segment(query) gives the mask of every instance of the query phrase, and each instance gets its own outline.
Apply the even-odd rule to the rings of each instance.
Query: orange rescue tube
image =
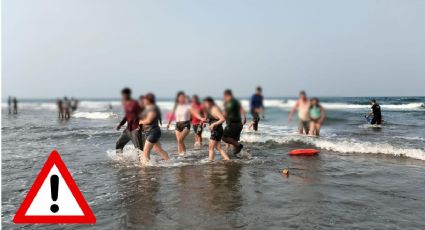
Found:
[[[318,154],[320,151],[321,150],[313,149],[296,149],[291,151],[290,150],[289,155],[299,155],[310,156]]]

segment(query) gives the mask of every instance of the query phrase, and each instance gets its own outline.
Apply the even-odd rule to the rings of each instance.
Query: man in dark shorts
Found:
[[[226,120],[226,126],[223,133],[223,141],[228,144],[233,145],[235,150],[233,154],[237,157],[239,157],[238,154],[243,149],[243,145],[239,143],[240,136],[243,126],[246,122],[246,114],[239,101],[234,98],[231,90],[227,89],[224,93],[224,113]]]
[[[125,112],[125,116],[117,126],[116,129],[119,130],[127,122],[127,127],[122,133],[118,139],[116,143],[116,148],[117,152],[121,152],[126,144],[131,140],[135,147],[143,151],[143,146],[144,142],[141,133],[139,129],[139,115],[141,110],[139,105],[137,101],[131,98],[131,90],[128,88],[124,88],[121,92],[122,99],[121,97],[123,107]]]
[[[368,115],[373,115],[373,117],[371,123],[372,124],[376,124],[380,125],[382,120],[382,117],[380,105],[377,103],[375,99],[372,99],[371,102],[372,107],[371,108],[371,113]]]
[[[252,117],[253,120],[251,125],[254,131],[258,131],[258,124],[260,120],[260,113],[262,113],[264,109],[263,102],[262,89],[261,87],[257,87],[256,92],[251,98],[250,103],[250,110]]]

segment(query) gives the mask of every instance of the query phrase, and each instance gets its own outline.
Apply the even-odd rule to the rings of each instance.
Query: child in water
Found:
[[[320,129],[326,116],[326,113],[324,109],[319,103],[319,102],[318,98],[314,98],[310,100],[310,105],[309,112],[310,122],[309,135],[312,135],[319,136],[320,132]]]

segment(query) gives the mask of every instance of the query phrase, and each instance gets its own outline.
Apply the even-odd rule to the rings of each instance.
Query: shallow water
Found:
[[[57,226],[46,226],[12,225],[13,216],[51,151],[57,149],[96,216],[98,222],[92,226],[78,226],[83,228],[122,229],[199,229],[228,229],[232,228],[253,229],[263,228],[274,229],[291,228],[314,229],[350,228],[355,229],[407,229],[425,229],[425,147],[424,143],[425,111],[421,106],[425,98],[396,98],[382,99],[386,124],[382,129],[373,129],[365,125],[362,115],[367,112],[366,98],[323,98],[324,105],[330,108],[328,112],[329,116],[321,138],[302,137],[294,134],[294,126],[286,124],[287,114],[291,101],[270,100],[265,120],[261,124],[259,133],[245,131],[242,137],[245,147],[243,159],[225,163],[218,161],[209,164],[205,145],[202,150],[193,150],[192,135],[187,140],[188,156],[182,158],[175,156],[176,148],[172,131],[165,131],[162,140],[165,149],[171,153],[172,161],[164,163],[155,156],[153,166],[142,167],[136,162],[137,154],[130,145],[122,156],[116,156],[112,150],[119,133],[112,129],[122,114],[117,102],[112,102],[114,108],[108,111],[106,101],[83,101],[80,109],[69,122],[58,122],[52,103],[43,101],[22,102],[20,115],[2,114],[2,227],[6,229],[19,228],[57,229]],[[321,154],[313,157],[291,157],[286,154],[292,148],[316,147],[321,149]],[[161,107],[165,110],[172,106],[172,102],[160,102]],[[283,176],[280,171],[287,167],[290,172],[289,177]],[[72,225],[59,227],[66,229],[76,228]]]

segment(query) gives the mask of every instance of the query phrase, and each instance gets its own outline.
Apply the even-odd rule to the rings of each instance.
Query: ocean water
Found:
[[[97,218],[97,224],[77,227],[91,229],[263,229],[338,229],[342,228],[359,229],[425,229],[425,97],[388,97],[376,98],[381,105],[385,122],[382,128],[373,128],[366,124],[364,114],[369,111],[368,98],[320,98],[328,114],[320,138],[301,136],[296,133],[296,120],[288,124],[288,112],[295,101],[290,98],[266,99],[266,116],[260,123],[259,132],[244,130],[241,139],[245,146],[242,159],[222,163],[218,154],[214,163],[208,162],[206,143],[209,133],[204,133],[204,147],[199,150],[193,149],[193,134],[186,139],[188,150],[187,157],[177,157],[177,149],[173,130],[163,130],[162,143],[171,156],[170,162],[163,162],[154,153],[151,165],[142,167],[137,161],[137,151],[130,145],[126,148],[123,156],[117,156],[113,150],[116,140],[120,134],[114,127],[122,115],[119,100],[81,100],[80,107],[69,121],[58,121],[54,100],[27,100],[20,103],[19,115],[7,115],[6,103],[2,103],[2,227],[6,229],[26,228],[53,229],[73,229],[76,225],[17,225],[12,224],[13,217],[51,151],[57,149]],[[291,157],[286,154],[294,148],[320,148],[321,154],[311,157]],[[158,103],[165,115],[173,106],[172,100],[162,100]],[[288,168],[290,173],[288,177],[281,174],[283,168]],[[242,100],[243,106],[248,106],[248,100]]]

